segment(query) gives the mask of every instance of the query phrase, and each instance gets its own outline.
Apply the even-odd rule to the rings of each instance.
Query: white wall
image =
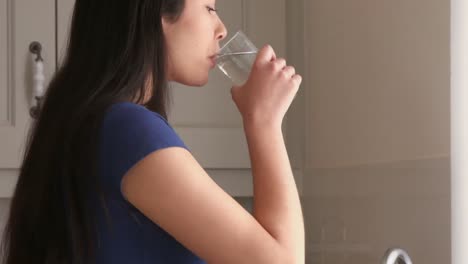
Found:
[[[452,264],[463,264],[468,262],[468,252],[465,248],[468,243],[468,181],[467,177],[468,171],[468,124],[467,120],[468,110],[468,78],[467,74],[468,62],[468,2],[465,0],[452,0],[451,3],[451,91],[451,154],[452,160],[451,165],[451,220],[452,228],[451,232],[452,236]]]

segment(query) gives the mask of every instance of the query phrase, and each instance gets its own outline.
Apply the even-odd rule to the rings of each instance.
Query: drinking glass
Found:
[[[255,46],[242,31],[238,30],[231,39],[227,41],[225,45],[220,49],[220,53],[216,59],[216,63],[219,69],[229,78],[230,78],[234,85],[238,86],[244,84],[247,80],[256,57],[258,50]]]

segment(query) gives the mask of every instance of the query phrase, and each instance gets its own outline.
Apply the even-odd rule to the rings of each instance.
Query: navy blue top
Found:
[[[97,238],[96,251],[97,263],[106,264],[133,263],[137,264],[144,263],[205,264],[205,262],[192,253],[168,233],[144,215],[136,208],[126,200],[121,191],[121,181],[124,174],[135,164],[149,154],[160,149],[177,146],[188,149],[167,121],[160,115],[140,105],[129,102],[121,102],[111,105],[108,109],[104,117],[100,132],[99,163],[101,188],[107,193],[107,211],[97,205]]]

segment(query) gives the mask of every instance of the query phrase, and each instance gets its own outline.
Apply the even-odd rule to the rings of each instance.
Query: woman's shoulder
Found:
[[[168,125],[169,125],[168,121],[164,117],[158,113],[150,110],[143,106],[132,102],[125,101],[114,103],[108,107],[105,113],[104,119],[104,123],[109,122],[126,122],[137,123],[143,121],[163,121]]]
[[[107,108],[101,128],[99,136],[99,152],[102,180],[121,197],[121,191],[120,189],[122,176],[133,166],[151,153],[161,149],[172,147],[179,147],[189,150],[184,142],[162,116],[140,105],[129,102],[121,102],[113,104]]]
[[[127,142],[133,146],[152,146],[156,148],[166,147],[171,145],[187,147],[174,129],[163,116],[140,105],[130,102],[119,102],[111,105],[106,111],[101,127],[101,139],[109,145],[120,144]]]

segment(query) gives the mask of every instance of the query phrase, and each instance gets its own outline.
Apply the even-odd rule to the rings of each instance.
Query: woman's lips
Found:
[[[213,56],[209,58],[211,64],[211,68],[214,68],[216,65],[216,56]]]

